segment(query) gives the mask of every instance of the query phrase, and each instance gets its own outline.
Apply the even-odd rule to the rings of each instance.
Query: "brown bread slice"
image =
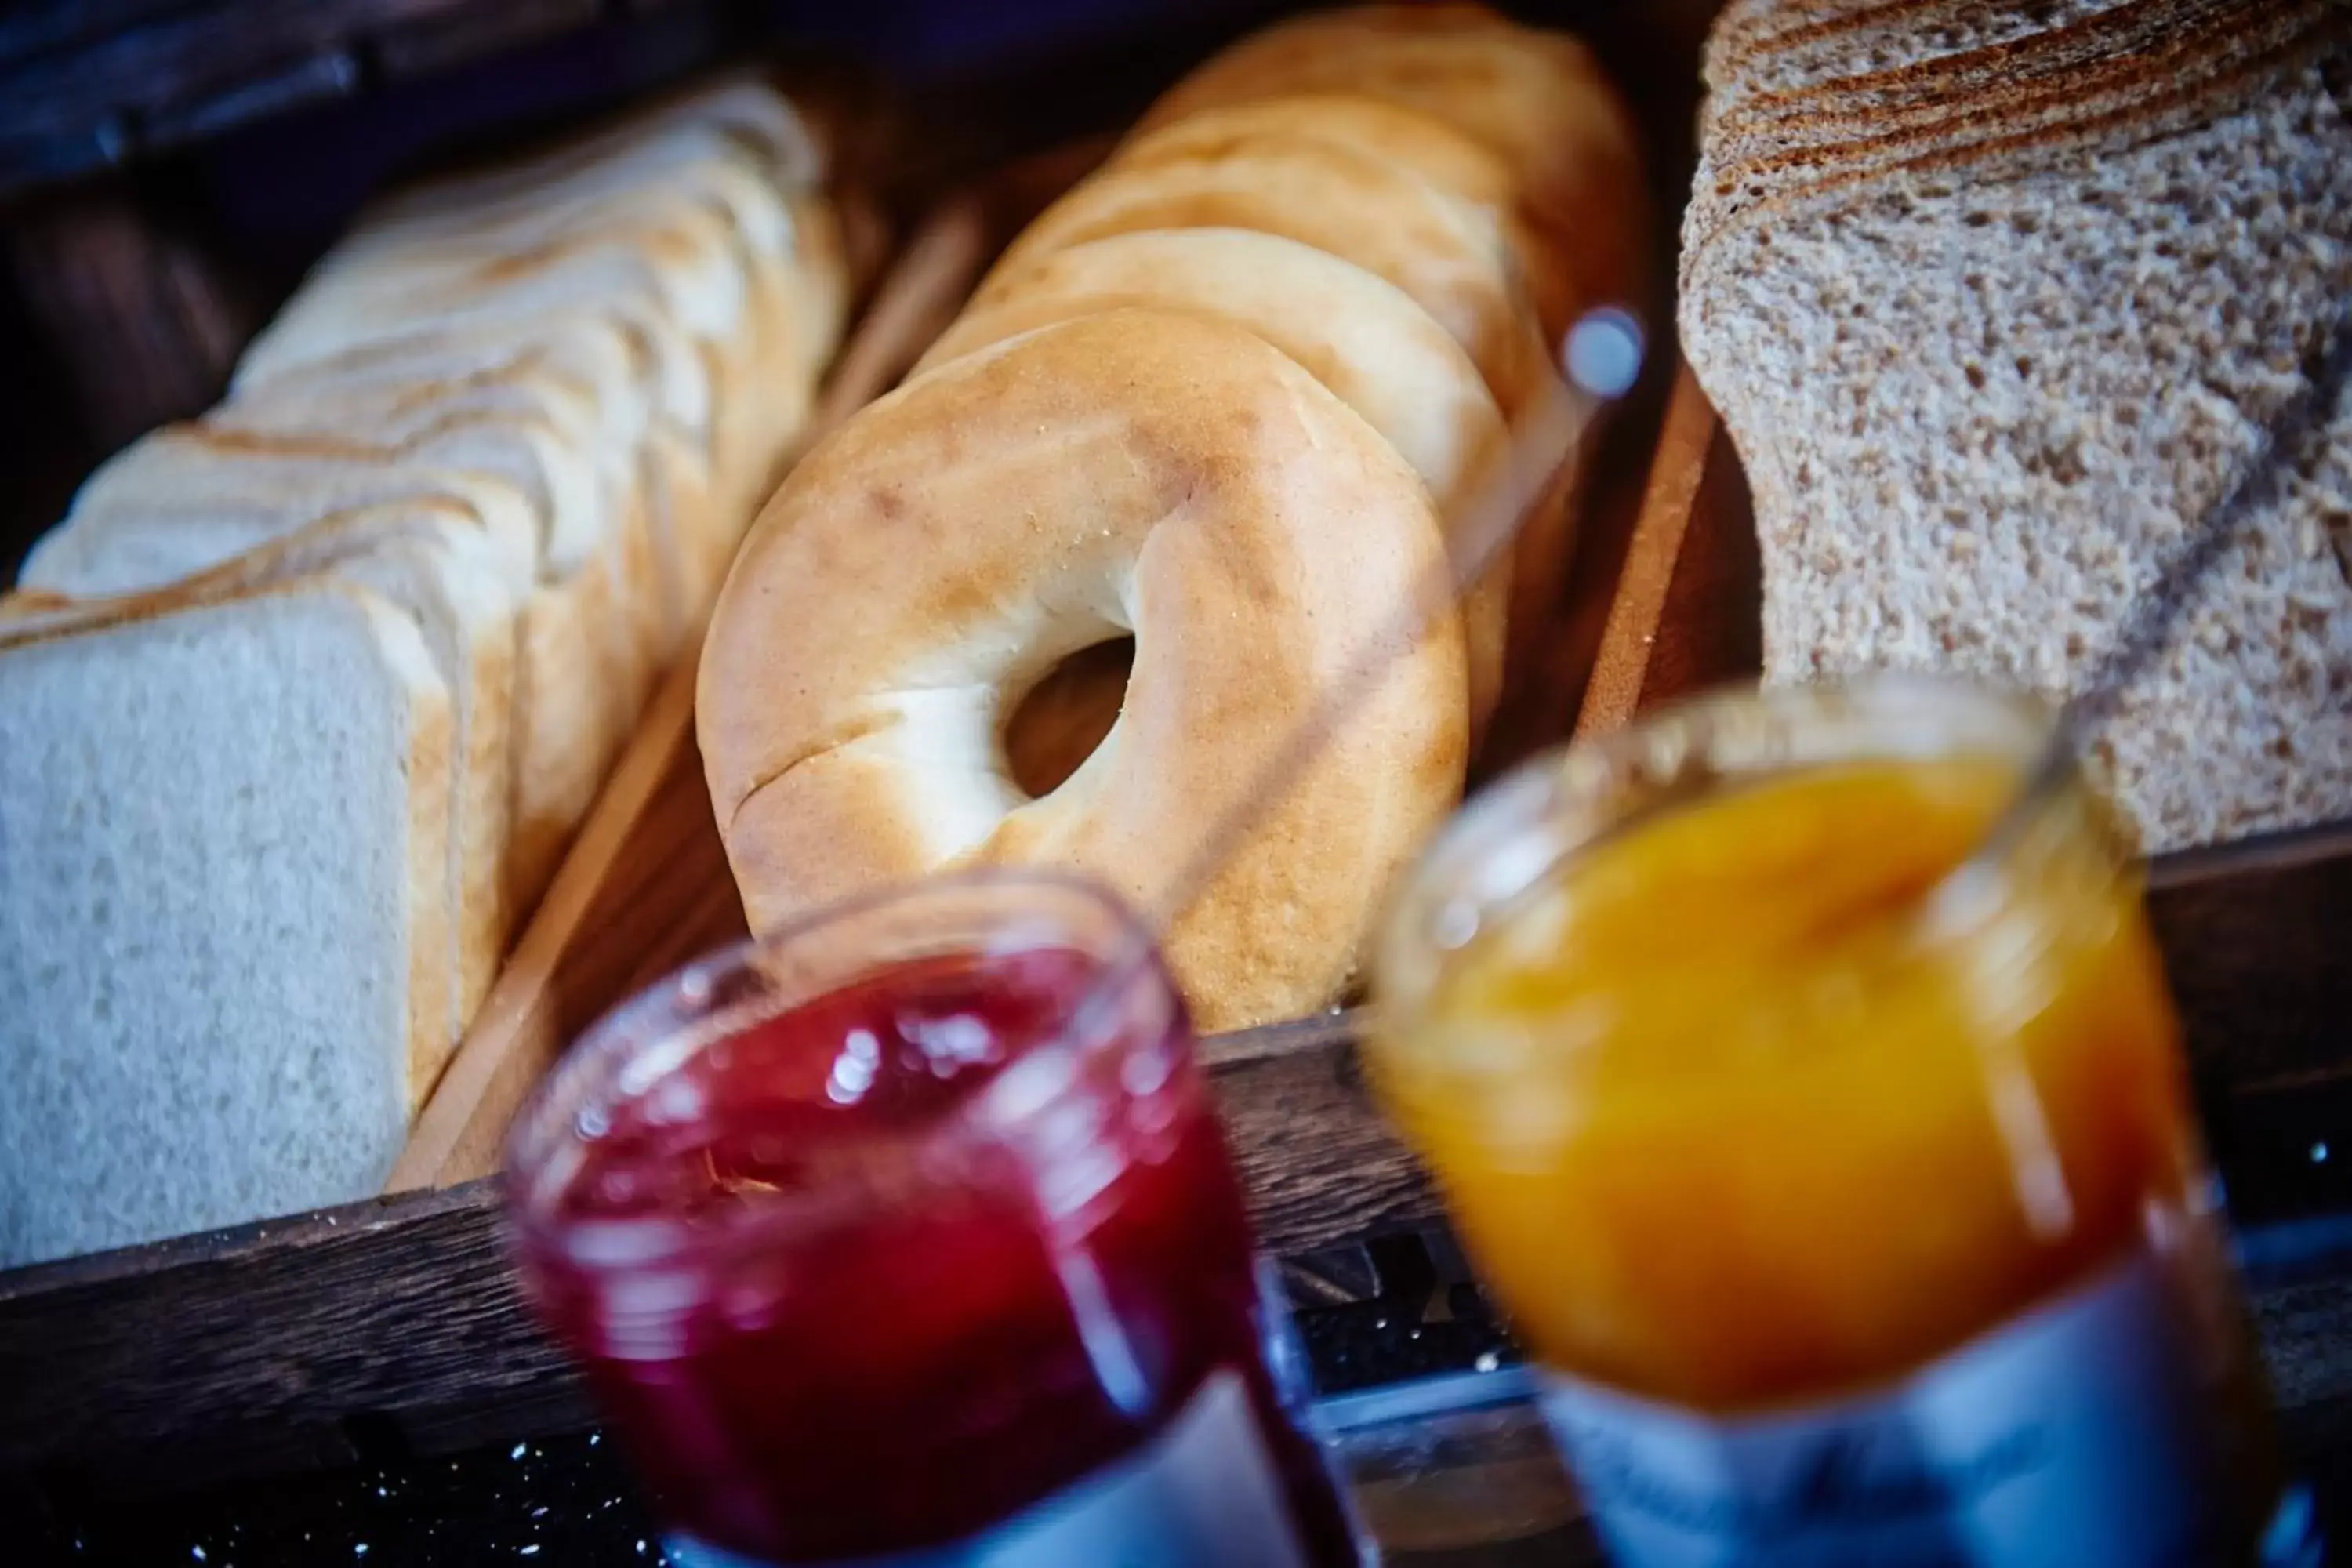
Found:
[[[2118,60],[2168,56],[2174,63],[2189,60],[2243,23],[2246,0],[2130,0],[2061,28],[1978,47],[1941,52],[1924,47],[1916,58],[1896,68],[1831,76],[1786,89],[1757,94],[1722,107],[1707,129],[1706,144],[1714,162],[1724,167],[1764,161],[1801,149],[1864,143],[1896,131],[1933,126],[1946,120],[1994,121],[2008,105],[2035,102],[2053,81],[2063,91],[2077,71]]]
[[[2257,441],[2352,284],[2352,126],[2341,102],[2347,41],[2333,22],[2285,54],[2107,120],[1966,148],[1751,208],[1686,260],[1682,337],[1749,468],[1764,555],[1767,673],[1781,680],[1881,667],[1959,668],[2062,693],[2074,688]],[[2150,848],[2171,848],[2352,812],[2351,423],[2341,417],[2290,495],[2247,531],[2155,669],[2130,689],[2100,758]]]

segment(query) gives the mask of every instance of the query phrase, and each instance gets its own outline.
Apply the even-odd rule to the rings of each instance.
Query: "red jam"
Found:
[[[649,1072],[625,1067],[575,1111],[563,1158],[517,1182],[522,1261],[541,1311],[579,1359],[660,1506],[687,1541],[770,1563],[835,1563],[962,1542],[1149,1447],[1220,1372],[1239,1381],[1306,1562],[1356,1563],[1349,1525],[1313,1445],[1292,1427],[1265,1368],[1253,1250],[1241,1196],[1173,996],[1142,1037],[1076,1052],[1056,1041],[1101,961],[1067,947],[916,960],[877,969],[781,1012],[730,1024]]]

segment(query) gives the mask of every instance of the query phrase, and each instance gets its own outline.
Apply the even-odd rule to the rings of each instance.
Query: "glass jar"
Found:
[[[604,1018],[561,1064],[512,1131],[507,1178],[516,1246],[530,1299],[584,1372],[675,1531],[671,1557],[686,1564],[867,1563],[1353,1564],[1358,1548],[1318,1447],[1292,1425],[1297,1401],[1269,1373],[1266,1308],[1242,1201],[1178,995],[1129,913],[1093,886],[1050,877],[998,873],[943,879],[826,913],[689,967]],[[1118,982],[1076,1035],[1073,1014],[1108,973]]]
[[[1371,1074],[1385,1104],[1433,1167],[1467,1247],[1546,1371],[1546,1412],[1617,1560],[1632,1565],[1729,1563],[2142,1564],[2301,1560],[2302,1500],[2284,1510],[2263,1395],[2194,1127],[2178,1030],[2128,851],[2079,776],[1990,859],[1975,854],[2048,736],[2052,715],[2034,702],[1935,680],[1887,676],[1846,687],[1719,695],[1526,766],[1475,800],[1404,881],[1381,937]]]

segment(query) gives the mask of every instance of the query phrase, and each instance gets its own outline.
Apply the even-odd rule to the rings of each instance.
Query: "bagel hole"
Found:
[[[1014,705],[1002,737],[1013,783],[1034,798],[1056,789],[1095,752],[1118,718],[1136,647],[1133,637],[1120,637],[1082,648],[1056,664]]]

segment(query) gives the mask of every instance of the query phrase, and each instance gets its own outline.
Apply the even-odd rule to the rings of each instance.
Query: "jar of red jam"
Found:
[[[1270,1372],[1268,1300],[1181,999],[1131,915],[1104,892],[1073,879],[1000,873],[942,879],[835,910],[690,966],[607,1016],[572,1050],[515,1126],[507,1175],[517,1255],[534,1306],[580,1363],[673,1530],[672,1560],[699,1564],[1337,1564],[1362,1559],[1318,1447],[1294,1424],[1302,1402]]]

